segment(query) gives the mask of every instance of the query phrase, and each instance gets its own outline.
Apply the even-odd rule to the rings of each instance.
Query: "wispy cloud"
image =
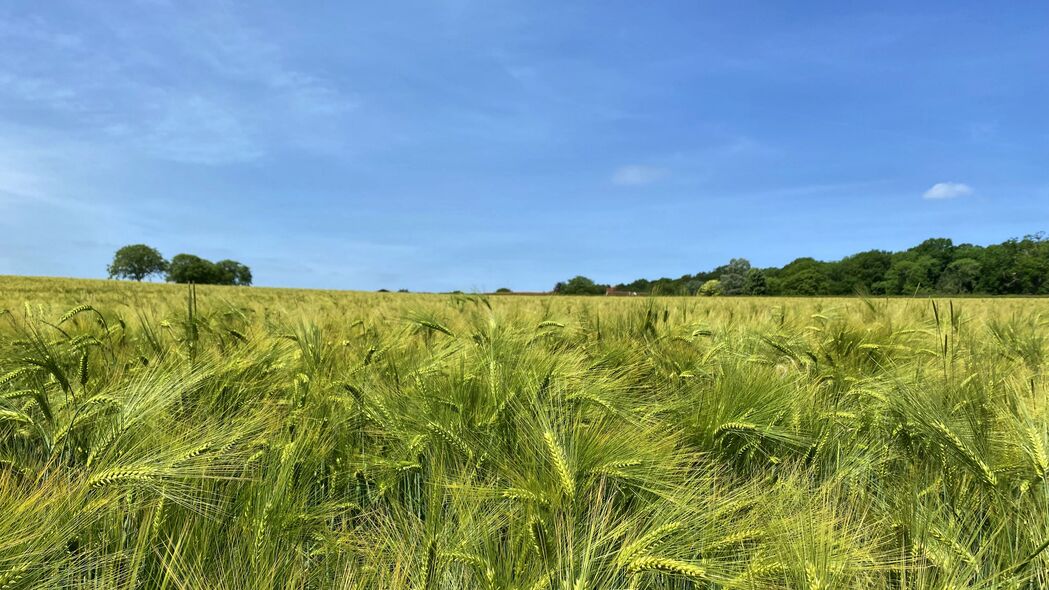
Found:
[[[12,18],[0,24],[0,104],[9,103],[31,114],[22,123],[39,122],[70,135],[94,139],[129,155],[194,164],[223,165],[255,160],[280,150],[341,152],[347,115],[359,106],[360,99],[329,81],[323,72],[300,67],[278,42],[252,25],[254,13],[221,3],[206,3],[204,7],[155,5],[136,13],[136,9],[90,12],[75,27],[32,17]],[[40,59],[25,59],[30,53]]]
[[[626,165],[617,169],[613,174],[610,181],[617,186],[642,186],[651,184],[660,180],[668,175],[669,171],[663,168],[643,165]]]
[[[935,184],[922,195],[926,199],[931,199],[935,200],[956,198],[970,195],[974,193],[974,189],[970,186],[964,183],[954,182],[941,182]]]

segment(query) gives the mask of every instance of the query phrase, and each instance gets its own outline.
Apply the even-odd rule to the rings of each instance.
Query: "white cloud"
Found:
[[[967,184],[954,182],[941,182],[935,184],[923,194],[924,199],[948,199],[966,196],[970,195],[974,193],[974,189]]]
[[[665,169],[641,165],[627,165],[621,167],[614,172],[611,178],[613,184],[621,186],[641,186],[651,184],[665,177],[669,173]]]

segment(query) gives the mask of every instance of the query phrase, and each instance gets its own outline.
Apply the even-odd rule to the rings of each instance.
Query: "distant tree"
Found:
[[[166,280],[169,282],[182,283],[213,284],[221,282],[221,276],[219,270],[215,264],[207,260],[191,254],[182,254],[174,256],[168,266]]]
[[[409,290],[407,289],[401,288],[403,289],[398,289],[397,293],[409,293]]]
[[[865,293],[879,293],[875,286],[885,279],[885,274],[892,264],[892,253],[876,250],[871,250],[849,256],[834,265],[830,272],[832,279],[832,293],[842,295],[850,295],[858,292]]]
[[[222,260],[214,264],[217,277],[218,284],[242,286],[250,286],[252,282],[252,274],[249,267],[236,261],[230,260]]]
[[[644,279],[638,279],[630,283],[616,285],[616,289],[622,291],[639,292],[639,293],[651,291],[651,281]]]
[[[770,295],[841,295],[864,294],[906,295],[943,293],[1032,294],[1049,295],[1049,242],[1044,234],[1033,234],[984,247],[971,244],[955,244],[948,238],[931,238],[905,251],[894,252],[871,250],[855,254],[836,261],[819,261],[809,257],[799,258],[780,268],[765,268],[756,273],[744,259],[737,259],[711,270],[684,275],[678,278],[640,279],[616,286],[616,290],[665,295],[696,294],[707,281],[719,279],[723,294],[761,294],[761,278],[764,274],[765,292]],[[557,283],[554,292],[562,292],[567,283]]]
[[[821,269],[817,267],[811,267],[802,269],[783,278],[780,283],[780,294],[787,295],[816,295],[825,294],[829,288],[829,280],[826,273]]]
[[[940,274],[954,258],[955,247],[951,239],[945,238],[932,238],[924,241],[920,244],[908,250],[911,253],[916,254],[918,258],[926,256],[930,257],[935,263],[928,268],[930,276],[929,279],[938,279]]]
[[[810,257],[805,257],[796,259],[782,268],[777,274],[776,288],[774,292],[780,295],[815,295],[828,293],[831,285],[827,264],[816,260]]]
[[[503,287],[496,289],[495,293],[512,293],[511,289],[504,287]]]
[[[769,289],[767,277],[763,270],[756,268],[752,268],[747,272],[744,290],[747,295],[764,295],[768,293]]]
[[[953,261],[949,264],[941,275],[937,287],[938,292],[948,294],[961,294],[972,293],[977,290],[982,268],[979,261],[969,258],[964,258]]]
[[[566,295],[591,295],[604,294],[608,286],[596,284],[593,280],[581,275],[573,278],[563,283],[559,283],[555,288],[555,292]]]
[[[665,277],[649,282],[649,294],[665,296],[681,295],[687,293],[687,286],[676,280]]]
[[[722,293],[725,295],[741,295],[746,294],[746,287],[747,275],[751,269],[750,262],[743,258],[733,258],[724,269],[719,277]]]
[[[377,290],[377,292],[382,293],[387,293],[391,292],[389,290],[384,288],[381,288]]]
[[[699,296],[716,296],[722,294],[721,282],[717,279],[710,279],[703,283],[699,288],[697,292]]]
[[[167,269],[168,263],[157,250],[144,244],[126,245],[115,252],[113,261],[107,268],[110,278],[129,279],[139,281],[149,276],[161,274]]]
[[[1024,236],[1021,240],[1013,239],[987,249],[988,254],[996,253],[985,260],[984,269],[986,275],[996,279],[1002,293],[1045,294],[1049,288],[1049,243],[1042,234]]]
[[[909,253],[905,253],[893,261],[880,287],[884,293],[892,295],[903,295],[926,294],[933,292],[939,277],[939,261],[932,256],[928,255],[915,256]]]

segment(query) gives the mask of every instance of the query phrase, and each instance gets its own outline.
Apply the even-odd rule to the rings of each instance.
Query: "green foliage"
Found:
[[[716,296],[722,294],[722,288],[720,280],[716,279],[711,279],[702,283],[702,285],[697,289],[697,294],[703,296]]]
[[[751,266],[748,260],[741,258],[734,258],[729,263],[722,271],[719,278],[722,294],[727,295],[742,295],[747,294],[747,279]]]
[[[215,268],[218,280],[215,284],[219,284],[241,286],[250,286],[252,282],[252,275],[249,267],[241,263],[229,259],[219,261],[215,264]]]
[[[746,273],[746,280],[744,286],[744,293],[748,295],[754,295],[758,296],[768,294],[769,288],[766,274],[762,269],[752,268]]]
[[[1049,301],[1044,299],[946,300],[498,297],[303,291],[0,277],[0,344],[0,588],[221,589],[337,588],[351,590],[633,589],[638,590],[849,588],[892,590],[959,588],[1043,588],[1049,586],[1049,377]],[[826,270],[814,261],[800,261],[797,274]]]
[[[216,263],[191,254],[179,254],[173,257],[168,267],[166,280],[170,282],[183,283],[249,286],[252,280],[252,274],[248,267],[238,262],[230,260],[223,260]]]
[[[553,292],[563,295],[601,295],[605,293],[608,287],[607,285],[600,285],[585,276],[577,276],[565,282],[556,284]]]
[[[113,261],[107,268],[109,278],[129,279],[139,281],[149,276],[161,274],[167,269],[168,263],[157,250],[144,244],[136,244],[122,247],[115,253]]]
[[[732,259],[728,264],[709,271],[683,276],[677,279],[665,278],[653,280],[639,279],[630,283],[617,285],[616,289],[663,295],[696,294],[705,281],[719,278],[725,295],[902,295],[906,296],[944,294],[1033,295],[1049,294],[1049,241],[1041,233],[985,247],[968,244],[955,245],[947,238],[933,238],[903,252],[865,251],[830,263],[809,258],[800,258],[780,268],[751,269],[746,259]]]

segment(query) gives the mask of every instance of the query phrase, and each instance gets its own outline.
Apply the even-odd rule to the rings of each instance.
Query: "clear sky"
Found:
[[[581,1],[420,0],[383,2],[8,0],[0,3],[0,274],[102,277],[116,247],[147,242],[169,257],[182,251],[248,263],[259,285],[357,289],[466,290],[541,290],[578,273],[606,283],[695,273],[742,255],[758,266],[781,265],[801,255],[831,260],[865,248],[902,249],[933,236],[984,244],[1049,229],[1049,2],[925,1],[921,2]]]

